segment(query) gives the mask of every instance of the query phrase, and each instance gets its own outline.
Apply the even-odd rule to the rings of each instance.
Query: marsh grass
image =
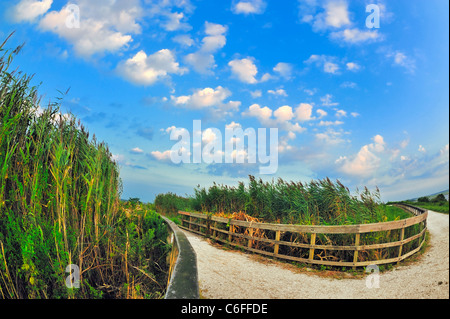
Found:
[[[73,115],[60,115],[58,100],[43,110],[36,87],[31,86],[31,77],[11,68],[14,56],[20,52],[21,46],[13,51],[5,49],[6,40],[0,47],[0,298],[161,298],[165,289],[167,267],[165,258],[170,248],[165,242],[168,234],[161,218],[150,210],[140,207],[132,209],[119,201],[121,188],[118,165],[114,162],[107,145],[92,138],[82,124]],[[80,270],[81,289],[67,289],[65,282],[67,275],[66,266],[76,264]]]
[[[377,187],[373,193],[366,188],[353,194],[339,181],[333,182],[328,178],[307,183],[297,182],[287,182],[282,179],[275,181],[265,182],[250,175],[248,186],[241,181],[237,187],[214,184],[208,189],[198,186],[195,190],[195,195],[191,200],[191,204],[194,210],[232,219],[257,222],[304,225],[349,225],[385,222],[408,218],[410,214],[399,208],[382,204],[380,200],[380,193]],[[354,245],[355,234],[317,234],[316,245],[329,245],[350,246]],[[361,244],[366,245],[396,241],[400,240],[400,230],[361,234]],[[314,258],[318,260],[331,261],[353,261],[353,251],[316,249]],[[393,248],[375,249],[359,252],[358,261],[377,260],[398,257],[398,247]],[[311,234],[284,232],[280,236],[281,241],[292,242],[300,244],[309,244],[311,240]],[[309,249],[300,247],[292,247],[280,245],[279,250],[280,254],[309,259]],[[234,227],[232,232],[262,239],[275,239],[274,231],[262,231],[249,233],[249,229],[241,227]],[[262,241],[253,240],[252,247],[264,251],[273,252],[273,244]],[[421,231],[421,225],[415,225],[404,230],[406,238]],[[414,249],[418,244],[418,240],[403,246],[404,253]],[[235,238],[237,244],[246,245],[245,239]],[[226,236],[220,235],[224,241]]]

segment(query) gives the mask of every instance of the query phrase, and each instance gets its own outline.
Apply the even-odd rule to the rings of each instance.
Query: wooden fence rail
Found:
[[[179,212],[182,222],[180,228],[187,230],[212,239],[256,253],[282,259],[311,264],[347,267],[360,267],[400,262],[418,252],[425,242],[426,222],[428,215],[428,211],[423,209],[407,205],[396,205],[399,207],[412,213],[414,217],[397,221],[369,224],[334,226],[296,225],[275,224],[250,222],[225,218],[199,213]],[[361,244],[361,235],[378,232],[388,232],[391,231],[400,231],[399,239],[391,242],[368,244]],[[354,236],[353,245],[324,245],[316,244],[316,237],[322,234],[341,234]],[[377,249],[392,248],[398,247],[398,254],[394,257],[383,259],[358,261],[359,253]],[[329,251],[353,251],[353,257],[349,260],[327,260],[314,253],[318,250]],[[302,258],[298,256],[287,255],[280,252],[281,245],[293,248],[301,248],[309,250],[308,258]],[[280,240],[282,233],[302,234],[309,238],[309,243],[304,243]],[[258,230],[275,232],[274,239],[249,235],[258,233]],[[268,243],[274,249],[270,251],[255,248],[256,242]],[[409,237],[405,238],[406,228],[417,226],[407,233]],[[408,252],[404,253],[404,246],[410,243]],[[242,239],[246,240],[248,244],[242,244]],[[239,228],[239,232],[234,231]]]

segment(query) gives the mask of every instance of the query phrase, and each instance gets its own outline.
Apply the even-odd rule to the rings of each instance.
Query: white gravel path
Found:
[[[379,288],[367,288],[366,282],[367,278],[352,278],[338,279],[320,276],[304,270],[300,271],[293,266],[244,253],[233,251],[228,251],[222,248],[211,245],[206,239],[188,232],[185,232],[197,255],[200,288],[202,296],[209,299],[376,299],[380,298],[387,299],[449,299],[449,215],[429,211],[428,228],[431,235],[430,248],[418,261],[405,265],[396,266],[393,270],[381,273],[379,279]]]

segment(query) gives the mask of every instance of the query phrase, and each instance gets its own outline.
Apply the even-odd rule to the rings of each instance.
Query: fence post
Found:
[[[353,262],[354,264],[353,269],[356,269],[356,265],[358,261],[358,248],[360,244],[360,233],[356,233],[355,240],[355,246]]]
[[[232,242],[232,235],[234,228],[232,224],[231,223],[230,221],[229,230],[228,241],[230,245]]]
[[[209,238],[210,238],[211,230],[211,215],[209,214],[207,215],[206,224],[206,231],[205,229],[206,237]]]
[[[403,243],[401,243],[399,247],[399,256],[398,254],[399,261],[396,263],[399,264],[400,262],[400,258],[402,255]],[[403,241],[404,239],[405,233],[405,229],[404,226],[401,230],[400,241]]]
[[[279,229],[277,232],[276,230],[276,235],[275,239],[278,243],[279,240],[280,242],[281,232]],[[274,247],[274,255],[277,255],[279,251],[279,245],[277,242]]]
[[[216,231],[217,225],[217,221],[214,222],[214,227],[215,229],[213,231],[213,239],[217,240],[216,239],[217,232]]]
[[[314,252],[315,248],[311,247],[315,245],[316,239],[316,233],[312,233],[311,236],[311,241],[310,245],[311,245],[309,252],[309,260],[313,260],[314,258]]]

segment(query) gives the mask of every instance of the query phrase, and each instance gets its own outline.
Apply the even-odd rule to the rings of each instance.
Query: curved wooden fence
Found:
[[[428,211],[423,209],[405,205],[396,205],[399,207],[412,213],[414,217],[402,220],[382,223],[353,225],[333,226],[299,225],[294,225],[259,223],[229,219],[200,213],[179,212],[182,222],[181,228],[248,251],[269,256],[303,263],[347,267],[360,267],[400,262],[419,251],[424,244]],[[316,237],[320,234],[344,234],[354,236],[353,245],[316,245]],[[398,241],[370,244],[360,244],[361,235],[379,232],[388,232],[393,230],[398,232]],[[358,261],[359,252],[364,252],[385,248],[397,249],[395,257],[384,259]],[[314,252],[318,250],[329,251],[353,251],[351,260],[323,260]],[[302,258],[297,256],[287,255],[280,252],[280,246],[287,246],[295,248],[309,249],[309,258]],[[309,243],[303,243],[280,240],[281,234],[286,232],[303,234],[307,236]],[[247,235],[242,232],[242,228],[250,230],[246,234],[257,234],[259,230],[275,232],[275,239]],[[274,250],[270,251],[254,248],[256,242],[269,243]],[[404,246],[408,245],[408,252],[404,252]],[[240,233],[233,231],[239,226]],[[248,242],[242,246],[242,239]]]

